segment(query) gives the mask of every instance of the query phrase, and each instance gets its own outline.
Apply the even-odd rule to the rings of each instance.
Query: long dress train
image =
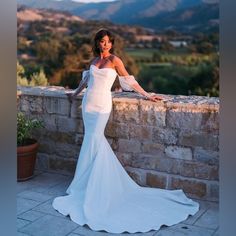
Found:
[[[66,192],[68,195],[55,198],[52,204],[54,208],[64,215],[69,215],[71,220],[82,226],[86,224],[93,230],[104,230],[111,233],[121,233],[126,231],[130,233],[143,232],[147,232],[151,230],[157,230],[163,225],[170,226],[178,223],[184,220],[190,215],[194,215],[199,209],[199,203],[189,199],[181,189],[175,190],[169,190],[157,188],[142,187],[135,183],[125,170],[115,155],[104,135],[104,130],[110,114],[112,106],[111,88],[117,75],[116,71],[111,68],[104,68],[100,69],[91,64],[89,72],[89,79],[87,88],[82,101],[82,113],[85,129],[85,133],[78,160],[74,177]]]

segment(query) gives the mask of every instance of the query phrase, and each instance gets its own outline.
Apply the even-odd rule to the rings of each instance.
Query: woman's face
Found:
[[[105,52],[109,52],[112,47],[112,43],[107,35],[105,35],[99,42],[99,48],[101,53]]]

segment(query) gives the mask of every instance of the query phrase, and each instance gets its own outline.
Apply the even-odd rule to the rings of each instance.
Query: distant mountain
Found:
[[[17,0],[17,2],[19,5],[23,5],[34,8],[41,8],[58,10],[63,11],[71,11],[76,8],[84,4],[70,0],[63,0],[59,1],[53,0]]]
[[[18,6],[17,13],[17,20],[22,23],[25,22],[42,21],[46,19],[49,21],[57,22],[63,19],[64,20],[71,21],[84,22],[84,20],[78,16],[72,15],[71,13],[67,12],[49,9],[36,9],[30,8],[23,6]]]
[[[124,24],[139,25],[154,29],[161,30],[168,28],[180,30],[200,30],[202,26],[204,30],[208,30],[213,27],[217,26],[219,18],[219,0],[119,0],[112,2],[88,3],[82,3],[69,0],[63,0],[59,1],[51,0],[16,0],[19,4],[37,8],[50,8],[58,10],[67,11],[84,19],[97,20],[108,20],[115,23]]]
[[[182,9],[178,9],[174,11],[151,17],[143,19],[136,19],[135,24],[142,24],[142,26],[147,27],[153,28],[161,30],[166,29],[172,29],[182,31],[200,31],[204,32],[209,31],[218,31],[219,23],[219,4],[215,3],[213,4],[201,3],[201,4],[187,8]]]

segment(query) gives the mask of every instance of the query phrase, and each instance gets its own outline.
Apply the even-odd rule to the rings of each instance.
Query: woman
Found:
[[[126,70],[121,59],[112,53],[114,42],[114,38],[108,30],[102,29],[95,34],[93,51],[96,56],[93,60],[88,71],[83,71],[83,79],[79,86],[73,94],[68,97],[72,100],[87,84],[87,88],[82,101],[82,113],[85,129],[85,133],[78,160],[74,177],[70,185],[66,191],[68,195],[55,198],[53,202],[53,207],[61,213],[70,216],[71,220],[81,225],[87,224],[92,230],[104,230],[111,233],[121,233],[126,231],[130,233],[141,232],[146,232],[153,229],[157,230],[163,225],[169,226],[180,222],[186,219],[190,215],[195,214],[199,209],[199,204],[186,197],[182,190],[169,190],[156,188],[142,187],[135,183],[126,172],[118,160],[111,148],[104,135],[104,130],[108,120],[112,107],[111,88],[118,74],[122,88],[129,91],[134,90],[144,96],[145,98],[155,102],[162,99],[159,95],[148,94]]]

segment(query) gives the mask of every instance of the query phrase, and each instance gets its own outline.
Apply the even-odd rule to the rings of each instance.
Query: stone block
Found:
[[[188,130],[199,130],[201,127],[202,118],[202,114],[201,112],[186,108],[186,109],[177,107],[169,110],[168,109],[166,113],[167,119],[166,117],[167,122],[167,126],[171,128],[176,128]]]
[[[113,151],[117,151],[118,149],[118,139],[116,138],[107,138],[108,141]]]
[[[58,115],[57,120],[58,131],[63,132],[75,132],[78,130],[78,126],[81,124],[78,122],[78,119],[66,117],[60,116],[59,117]]]
[[[75,132],[69,132],[53,131],[47,131],[47,129],[44,133],[44,134],[40,140],[42,139],[46,140],[50,140],[55,142],[59,142],[71,144],[75,144],[75,136],[76,138]]]
[[[36,118],[40,118],[40,120],[43,120],[44,124],[44,129],[48,131],[57,131],[58,129],[58,116],[56,115],[43,114],[42,116]]]
[[[43,100],[41,96],[32,96],[28,95],[26,96],[22,96],[20,100],[20,110],[29,114],[29,113],[36,114],[42,114],[43,112]]]
[[[183,191],[197,197],[202,198],[206,196],[207,194],[207,187],[206,183],[196,180],[189,179],[175,176],[171,176],[170,180],[171,180],[170,188],[173,189],[183,189]]]
[[[133,140],[119,139],[118,142],[118,150],[119,152],[128,153],[140,153],[141,149],[141,143],[139,141]]]
[[[150,101],[141,101],[140,104],[140,119],[141,123],[145,125],[149,125],[158,127],[162,127],[166,125],[165,121],[166,119],[166,108],[163,106],[159,106],[155,103],[151,103]]]
[[[69,116],[70,112],[70,104],[69,100],[65,98],[53,97],[44,97],[43,102],[44,109],[45,113],[51,114],[55,114],[60,115]]]
[[[209,182],[208,187],[208,191],[209,197],[213,200],[219,201],[219,182]]]
[[[199,162],[205,163],[211,165],[219,165],[219,152],[217,151],[206,150],[201,147],[195,147],[193,153],[193,159]]]
[[[75,169],[77,161],[78,160],[66,158],[62,159],[64,158],[50,158],[49,161],[49,168],[52,170],[57,170],[64,171],[64,173],[68,172],[69,173],[74,173],[75,171]]]
[[[82,134],[78,134],[78,132],[75,136],[75,143],[80,146],[81,146],[84,138],[84,135]]]
[[[153,142],[156,142],[170,145],[171,144],[176,144],[178,139],[178,133],[176,129],[164,128],[154,128],[153,131]]]
[[[112,138],[116,137],[116,138],[120,137],[118,138],[127,138],[128,140],[129,135],[128,128],[127,124],[120,123],[114,122],[108,122],[108,123],[105,130],[105,135]]]
[[[142,142],[142,144],[141,149],[143,153],[148,154],[156,154],[158,156],[161,154],[159,153],[164,153],[165,146],[163,144],[150,142],[146,141],[148,142]]]
[[[215,134],[219,134],[219,112],[217,111],[209,111],[211,112],[207,112],[203,113],[201,126],[201,130],[205,131],[206,132],[210,132]]]
[[[136,168],[140,168],[148,170],[155,170],[157,166],[158,161],[156,156],[152,155],[140,154],[135,154],[137,155],[132,155],[131,162],[131,166]]]
[[[188,160],[192,160],[192,150],[189,148],[182,147],[176,146],[174,146],[170,145],[172,146],[168,146],[165,148],[165,152],[167,156],[172,158]]]
[[[73,118],[78,118],[82,119],[82,100],[78,99],[79,100],[74,100],[71,105],[71,110],[70,117]]]
[[[203,163],[194,162],[190,161],[184,161],[180,164],[179,165],[179,171],[180,175],[188,177],[193,177],[198,179],[213,180],[219,180],[219,166],[214,165],[210,165]]]
[[[35,168],[36,166],[36,169],[43,170],[47,170],[49,169],[48,158],[49,160],[49,155],[44,153],[37,153],[36,163]]]
[[[56,142],[54,146],[55,148],[54,152],[55,154],[64,158],[77,158],[79,155],[80,150],[80,146],[71,144],[63,143]]]
[[[121,162],[122,166],[130,166],[131,162],[131,156],[132,154],[123,153],[119,152],[115,152],[115,154],[119,161]]]
[[[40,140],[38,152],[40,153],[47,154],[54,154],[55,152],[56,147],[55,142],[50,140],[51,139],[43,139],[45,140]]]
[[[145,140],[151,140],[152,138],[152,128],[149,126],[143,126],[139,125],[129,124],[129,131],[127,128],[128,134],[129,132],[129,137],[130,139]]]
[[[142,186],[146,186],[146,171],[141,169],[135,168],[133,168],[128,166],[126,167],[125,168],[125,169],[129,175],[138,185]]]
[[[76,132],[81,133],[79,134],[84,134],[85,130],[83,120],[81,119],[77,119]]]
[[[212,134],[203,132],[189,131],[181,130],[179,134],[179,138],[178,143],[180,145],[192,147],[201,147],[208,150],[218,150],[219,148],[219,136],[217,135]]]
[[[147,172],[146,175],[146,184],[151,187],[153,187],[165,189],[167,184],[167,175],[162,174],[155,172]]]
[[[114,102],[113,105],[113,121],[121,123],[131,123],[138,124],[140,123],[139,112],[138,104],[135,100],[135,102],[129,101],[129,103],[119,102]]]

